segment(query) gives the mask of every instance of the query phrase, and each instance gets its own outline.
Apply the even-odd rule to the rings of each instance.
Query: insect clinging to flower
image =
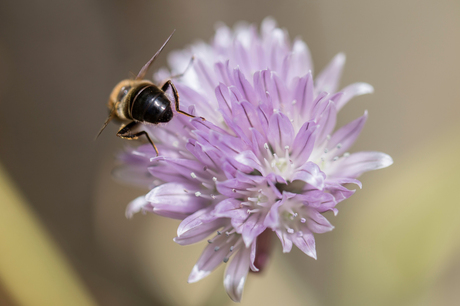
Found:
[[[142,68],[134,79],[127,79],[123,80],[116,85],[112,91],[109,98],[108,106],[110,114],[97,136],[99,136],[111,120],[115,118],[128,124],[123,124],[117,133],[117,136],[124,139],[137,139],[144,134],[155,150],[156,154],[159,155],[158,150],[148,133],[143,130],[139,131],[142,124],[156,124],[169,122],[173,117],[172,102],[164,93],[171,87],[174,97],[174,106],[176,112],[193,118],[194,116],[184,111],[180,110],[179,95],[175,86],[171,81],[171,78],[176,78],[182,75],[173,76],[160,87],[148,80],[144,79],[146,73],[156,58],[164,48],[171,38],[175,31],[174,30],[161,47],[147,63]]]

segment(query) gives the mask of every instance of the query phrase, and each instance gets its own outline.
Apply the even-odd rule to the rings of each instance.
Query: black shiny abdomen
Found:
[[[169,122],[173,116],[170,100],[166,97],[163,91],[154,85],[150,85],[148,86],[144,86],[137,89],[133,93],[130,108],[132,118],[137,121],[155,124],[162,122]]]

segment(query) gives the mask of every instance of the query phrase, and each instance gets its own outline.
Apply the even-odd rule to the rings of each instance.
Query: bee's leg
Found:
[[[143,131],[135,133],[131,132],[141,123],[133,121],[128,124],[121,127],[119,131],[117,132],[117,136],[124,139],[134,140],[139,138],[140,136],[145,135],[147,138],[149,142],[153,147],[158,157],[159,153],[157,148],[149,136],[147,132]]]
[[[193,63],[195,59],[195,58],[196,57],[192,56],[187,66],[183,72],[179,74],[171,76],[170,79],[173,79],[180,78],[189,70]]]
[[[194,118],[196,117],[192,115],[180,110],[179,107],[180,107],[179,100],[179,96],[177,90],[171,80],[168,80],[162,87],[163,92],[164,92],[170,87],[171,87],[174,95],[175,103],[175,108],[177,112],[187,116],[190,117]],[[203,120],[205,120],[205,118],[201,117],[199,117]]]

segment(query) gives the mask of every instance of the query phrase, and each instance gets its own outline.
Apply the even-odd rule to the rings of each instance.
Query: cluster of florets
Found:
[[[149,144],[127,151],[122,158],[127,165],[127,178],[140,184],[145,183],[152,191],[130,203],[127,212],[128,217],[141,210],[172,218],[183,220],[178,229],[175,242],[185,245],[207,240],[207,245],[190,274],[189,282],[195,282],[205,277],[221,263],[228,263],[223,284],[233,301],[240,301],[248,270],[258,271],[262,261],[256,259],[267,254],[258,254],[264,233],[277,233],[285,253],[294,245],[311,257],[316,258],[314,234],[329,232],[334,228],[322,214],[328,211],[337,212],[336,205],[355,192],[343,186],[350,183],[362,186],[357,179],[363,172],[388,166],[393,162],[388,155],[377,152],[346,153],[359,135],[367,118],[367,114],[334,131],[338,111],[354,96],[372,92],[373,87],[365,83],[356,83],[336,92],[345,58],[343,54],[338,54],[326,68],[313,79],[311,59],[306,44],[300,39],[290,42],[287,32],[277,27],[273,19],[267,19],[262,23],[260,35],[254,25],[239,25],[233,30],[220,25],[211,44],[198,43],[185,50],[174,53],[169,57],[173,72],[181,72],[194,54],[195,59],[192,68],[175,84],[179,92],[183,109],[206,120],[178,115],[169,123],[161,128],[144,126],[157,145],[160,157]],[[159,71],[158,78],[167,77],[169,72]]]

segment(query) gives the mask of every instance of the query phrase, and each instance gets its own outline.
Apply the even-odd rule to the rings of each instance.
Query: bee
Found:
[[[146,131],[135,132],[144,123],[156,125],[160,123],[170,122],[173,117],[172,103],[165,93],[171,87],[174,97],[174,103],[175,111],[186,116],[194,118],[195,116],[180,110],[179,95],[171,79],[181,77],[185,72],[179,75],[173,76],[160,87],[148,80],[143,79],[149,68],[171,38],[175,31],[175,29],[161,47],[153,56],[142,68],[134,80],[130,79],[123,80],[116,85],[112,91],[109,98],[108,105],[110,112],[109,116],[96,137],[98,137],[112,119],[117,119],[122,122],[127,122],[121,126],[117,134],[118,137],[131,140],[137,139],[144,134],[155,150],[158,157],[159,153],[158,150]],[[189,68],[193,61],[193,56],[187,69]]]

